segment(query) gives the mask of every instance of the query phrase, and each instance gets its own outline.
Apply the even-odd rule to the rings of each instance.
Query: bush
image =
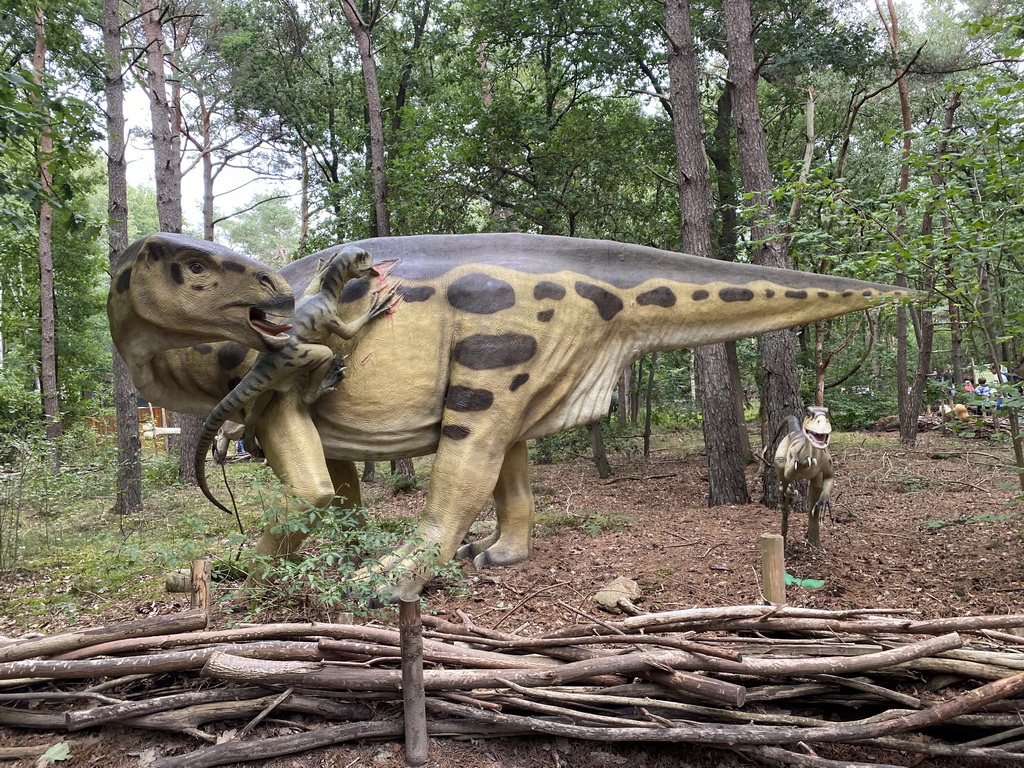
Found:
[[[845,393],[826,397],[826,404],[829,408],[829,415],[834,427],[839,430],[871,430],[882,417],[898,414],[898,406],[894,394],[882,393],[876,391],[862,394]]]

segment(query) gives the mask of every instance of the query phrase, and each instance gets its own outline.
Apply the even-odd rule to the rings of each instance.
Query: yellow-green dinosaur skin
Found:
[[[808,524],[806,540],[812,547],[820,549],[820,519],[825,510],[831,511],[831,498],[835,472],[828,444],[832,430],[827,408],[819,406],[809,406],[807,415],[802,422],[790,414],[780,427],[785,433],[776,450],[773,463],[779,486],[780,505],[782,513],[782,537],[786,538],[788,530],[788,518],[796,496],[791,484],[796,480],[809,479],[808,500]]]
[[[518,563],[530,556],[533,501],[529,485],[525,440],[596,420],[606,413],[621,368],[647,352],[709,344],[796,326],[869,307],[877,301],[906,295],[903,289],[866,282],[696,258],[637,245],[536,235],[496,234],[382,238],[353,243],[371,252],[377,265],[398,259],[385,277],[404,299],[390,316],[372,324],[357,339],[337,345],[349,362],[343,382],[308,409],[295,394],[282,393],[271,400],[255,429],[269,463],[290,492],[316,506],[327,506],[337,494],[353,505],[360,503],[354,462],[436,454],[418,534],[421,547],[409,546],[385,560],[382,567],[397,574],[391,596],[407,600],[416,595],[430,576],[434,555],[441,563],[458,553],[481,565]],[[158,404],[206,414],[252,363],[241,338],[225,335],[236,342],[200,348],[161,350],[134,365]],[[113,274],[111,329],[117,345],[144,357],[146,344],[131,344],[130,299],[135,283]],[[498,521],[496,533],[485,541],[459,548],[474,519],[493,493]],[[286,266],[280,273],[300,295],[327,250]],[[287,554],[301,544],[301,536],[278,536],[266,530],[256,547],[260,554]],[[367,308],[372,286],[354,279],[342,295],[354,318]],[[209,322],[198,315],[192,322],[201,326]]]

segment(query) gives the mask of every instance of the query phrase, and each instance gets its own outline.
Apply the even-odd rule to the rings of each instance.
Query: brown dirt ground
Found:
[[[585,620],[572,609],[594,612],[589,596],[619,575],[634,579],[643,587],[642,609],[653,610],[760,603],[758,536],[779,530],[780,514],[755,503],[707,509],[705,457],[662,449],[648,459],[614,456],[612,480],[600,481],[589,458],[532,468],[538,508],[534,555],[530,562],[508,568],[466,569],[462,590],[436,580],[428,589],[424,610],[458,622],[456,611],[464,611],[481,625],[530,634]],[[929,431],[912,451],[899,447],[893,434],[842,435],[832,447],[836,465],[835,520],[822,523],[823,551],[811,551],[801,544],[805,520],[791,520],[787,570],[796,577],[825,579],[825,587],[813,590],[790,587],[787,599],[794,605],[835,609],[858,607],[914,609],[926,617],[1024,613],[1024,544],[1018,508],[1011,504],[1019,489],[1006,448],[983,440],[959,441]],[[436,766],[467,768],[569,767],[634,765],[709,768],[756,765],[748,758],[731,751],[681,745],[613,745],[540,738],[467,741],[433,740],[432,758]],[[107,728],[76,738],[72,766],[136,767],[142,754],[173,754],[191,745],[184,737]],[[391,743],[339,746],[251,765],[272,768],[330,766],[402,766],[402,748]],[[419,509],[424,495],[418,491],[379,502],[377,513],[411,514]],[[0,745],[52,742],[53,737],[0,730]],[[952,766],[957,763],[888,754],[885,759],[898,764]],[[146,615],[153,607],[119,606],[111,611],[112,621]],[[819,749],[820,755],[851,760],[843,747]],[[750,489],[760,495],[756,467],[750,468]],[[264,736],[283,727],[270,723]]]

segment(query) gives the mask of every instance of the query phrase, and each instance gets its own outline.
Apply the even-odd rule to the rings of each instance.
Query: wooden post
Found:
[[[192,597],[191,604],[193,609],[201,610],[207,619],[208,626],[211,600],[211,563],[209,559],[192,560],[191,567]]]
[[[425,703],[425,692],[423,680],[423,649],[422,626],[420,614],[420,602],[418,598],[411,601],[400,601],[400,632],[403,700],[405,736],[405,765],[411,768],[418,768],[427,764],[429,757],[429,747]]]
[[[777,534],[763,534],[760,538],[760,546],[762,566],[763,597],[769,602],[780,605],[786,603],[785,587],[784,537]]]

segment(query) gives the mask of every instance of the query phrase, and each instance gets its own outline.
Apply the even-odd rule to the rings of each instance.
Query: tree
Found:
[[[124,75],[122,52],[120,0],[104,0],[101,25],[106,56],[105,81],[105,94],[107,125],[108,251],[112,269],[117,258],[128,245],[128,212],[127,167],[125,156]],[[142,470],[135,388],[131,380],[127,365],[115,349],[113,353],[113,391],[115,407],[117,450],[116,494],[112,511],[119,515],[137,514],[142,508]]]
[[[754,210],[750,225],[751,237],[755,244],[754,263],[769,267],[790,268],[786,241],[770,222],[776,207],[772,195],[773,182],[757,97],[758,74],[755,59],[749,0],[723,0],[729,67],[729,80],[733,90],[732,104],[743,185],[749,204]],[[761,434],[766,456],[774,455],[776,429],[788,415],[800,415],[802,406],[796,360],[796,336],[789,330],[766,333],[759,338],[761,361]],[[771,465],[763,469],[763,503],[773,507],[778,505],[778,488]]]
[[[140,7],[146,64],[145,69],[146,91],[149,98],[157,200],[157,209],[161,231],[178,233],[182,232],[181,165],[180,123],[181,119],[180,101],[170,99],[168,94],[165,57],[167,46],[163,30],[164,11],[157,6],[156,0],[141,0]],[[178,440],[181,480],[188,484],[197,484],[193,456],[201,434],[202,419],[192,414],[174,413],[171,422],[181,430]]]
[[[669,48],[668,61],[673,122],[675,130],[683,247],[695,255],[711,258],[712,250],[709,218],[711,195],[706,160],[702,148],[702,141],[698,70],[690,24],[690,8],[688,0],[668,0],[665,4],[665,28]],[[731,389],[732,384],[725,344],[698,347],[694,352],[709,474],[709,506],[749,502],[738,433],[742,426],[735,417],[735,402]]]
[[[47,437],[54,441],[63,433],[59,410],[56,359],[53,250],[53,209],[51,201],[53,193],[53,179],[50,166],[53,149],[53,139],[49,122],[49,109],[42,107],[44,122],[39,138],[39,175],[40,201],[38,217],[38,248],[40,281],[41,361],[41,385]],[[41,92],[46,71],[47,38],[46,33],[46,17],[42,7],[36,6],[35,11],[35,48],[33,58],[34,82]],[[59,452],[54,446],[54,458],[56,465],[60,463]]]

